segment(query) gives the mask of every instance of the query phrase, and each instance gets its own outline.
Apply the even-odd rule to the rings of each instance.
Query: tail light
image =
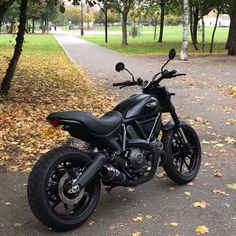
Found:
[[[52,119],[48,121],[53,127],[58,127],[60,124],[60,120],[58,119]]]

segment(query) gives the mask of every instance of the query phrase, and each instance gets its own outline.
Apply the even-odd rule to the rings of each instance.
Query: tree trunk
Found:
[[[157,17],[154,17],[154,40],[156,40],[157,28]]]
[[[208,52],[213,53],[214,41],[215,34],[217,27],[219,17],[220,13],[220,8],[218,4],[217,8],[217,15],[215,24],[212,35],[210,47],[210,51]],[[221,3],[218,2],[219,5]]]
[[[193,14],[193,39],[196,45],[198,43],[197,36],[198,23],[199,19],[199,9],[197,8]]]
[[[9,32],[8,33],[12,34],[13,33],[14,25],[14,19],[11,19],[10,21],[10,25]]]
[[[164,24],[165,8],[165,0],[161,0],[160,6],[161,10],[160,26],[159,38],[158,42],[163,42],[163,38]]]
[[[33,16],[32,21],[32,33],[35,33],[35,20]]]
[[[126,9],[125,8],[122,12],[122,44],[123,46],[128,45],[127,32],[127,26],[128,10]]]
[[[108,9],[106,5],[104,10],[105,22],[104,21],[105,28],[105,43],[108,43],[108,22],[107,13]]]
[[[230,30],[228,46],[228,55],[236,56],[236,0],[233,0],[231,8],[232,10],[231,21],[230,26]]]
[[[7,69],[5,76],[3,79],[1,86],[0,92],[3,94],[7,94],[10,88],[11,82],[15,72],[16,67],[22,51],[22,46],[23,46],[25,30],[26,26],[27,14],[27,6],[28,0],[23,0],[21,1],[20,10],[20,21],[19,28],[17,33],[16,42],[14,53],[12,58]]]
[[[49,34],[49,19],[47,15],[45,22],[45,25],[46,33]]]
[[[188,51],[188,36],[189,20],[189,4],[188,0],[183,0],[184,10],[184,16],[183,27],[183,31],[182,46],[180,56],[180,60],[187,61],[188,59],[187,53]]]
[[[202,52],[206,51],[205,50],[205,27],[204,16],[201,17],[202,27]]]
[[[192,5],[192,1],[190,0],[189,2],[190,16],[190,31],[191,35],[192,43],[196,51],[197,49],[198,51],[198,49],[196,41],[196,37],[194,37],[193,30],[193,14]]]

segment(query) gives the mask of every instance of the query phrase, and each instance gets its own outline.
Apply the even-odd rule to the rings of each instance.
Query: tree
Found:
[[[180,56],[180,60],[182,60],[187,61],[188,59],[187,55],[188,47],[188,35],[189,19],[189,4],[188,0],[183,0],[184,13],[183,28],[183,33],[182,46]]]
[[[231,20],[229,32],[228,47],[228,55],[230,55],[235,56],[236,54],[236,0],[231,0],[231,2],[230,6],[231,12],[230,17],[231,15]]]
[[[215,23],[212,35],[211,41],[210,48],[209,52],[212,53],[213,53],[214,41],[215,34],[218,23],[218,21],[220,13],[220,7],[222,0],[217,0],[216,3],[217,6],[216,7],[217,14]]]
[[[165,10],[166,2],[165,0],[161,0],[160,3],[160,29],[158,42],[163,42],[163,38],[164,24]]]
[[[27,16],[27,12],[28,0],[21,0],[20,9],[20,22],[18,30],[16,39],[16,43],[13,55],[9,63],[9,65],[6,71],[6,73],[1,84],[0,93],[1,94],[7,94],[10,88],[11,82],[13,78],[16,68],[18,62],[22,51],[22,48],[24,40],[24,36],[26,28]],[[51,0],[47,0],[50,2],[56,4],[54,5],[58,4],[59,0],[57,1]],[[92,0],[88,2],[92,5],[95,2]],[[44,1],[46,0],[41,0]]]
[[[7,0],[9,1],[5,0],[1,0],[0,3],[0,32],[1,30],[2,22],[5,15],[10,7],[15,1],[16,0]]]
[[[10,61],[9,66],[7,69],[6,74],[2,82],[0,92],[3,94],[7,94],[10,88],[10,86],[16,67],[22,51],[22,47],[24,40],[24,35],[26,26],[27,16],[27,6],[28,0],[23,0],[21,1],[20,10],[20,21],[19,28],[16,39],[16,43],[14,53],[12,58]]]
[[[119,1],[112,0],[114,1],[109,1],[109,5],[117,10],[122,16],[122,44],[123,46],[128,45],[127,25],[127,23],[129,10],[134,6],[135,0],[117,0]]]

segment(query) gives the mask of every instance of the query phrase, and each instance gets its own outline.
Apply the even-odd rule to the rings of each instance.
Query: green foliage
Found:
[[[103,35],[84,36],[84,39],[98,44],[102,46],[107,47],[120,52],[130,54],[164,54],[168,53],[169,49],[175,47],[178,53],[181,47],[182,33],[182,26],[165,26],[164,36],[166,40],[162,43],[158,43],[153,40],[153,27],[149,26],[147,27],[143,27],[142,34],[140,37],[134,38],[131,36],[128,38],[129,42],[129,47],[122,47],[119,42],[121,38],[121,35],[109,35],[109,43],[105,44],[103,41],[104,37]],[[225,45],[225,42],[227,38],[228,30],[227,28],[219,28],[216,33],[215,40],[215,53],[225,53],[224,49]],[[206,51],[208,51],[211,39],[212,27],[206,27]],[[189,52],[194,54],[201,52],[196,52],[191,44],[189,44]],[[110,27],[109,30],[110,31],[116,30],[115,31],[119,30],[119,27]]]

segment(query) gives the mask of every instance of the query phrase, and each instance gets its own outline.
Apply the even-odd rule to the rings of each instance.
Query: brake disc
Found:
[[[70,190],[69,188],[65,194],[65,186],[71,178],[70,177],[68,173],[67,173],[63,175],[59,182],[58,187],[58,194],[63,203],[70,205],[73,205],[78,203],[82,198],[84,194],[84,188],[82,189],[77,193],[69,193],[71,192],[71,188]]]

